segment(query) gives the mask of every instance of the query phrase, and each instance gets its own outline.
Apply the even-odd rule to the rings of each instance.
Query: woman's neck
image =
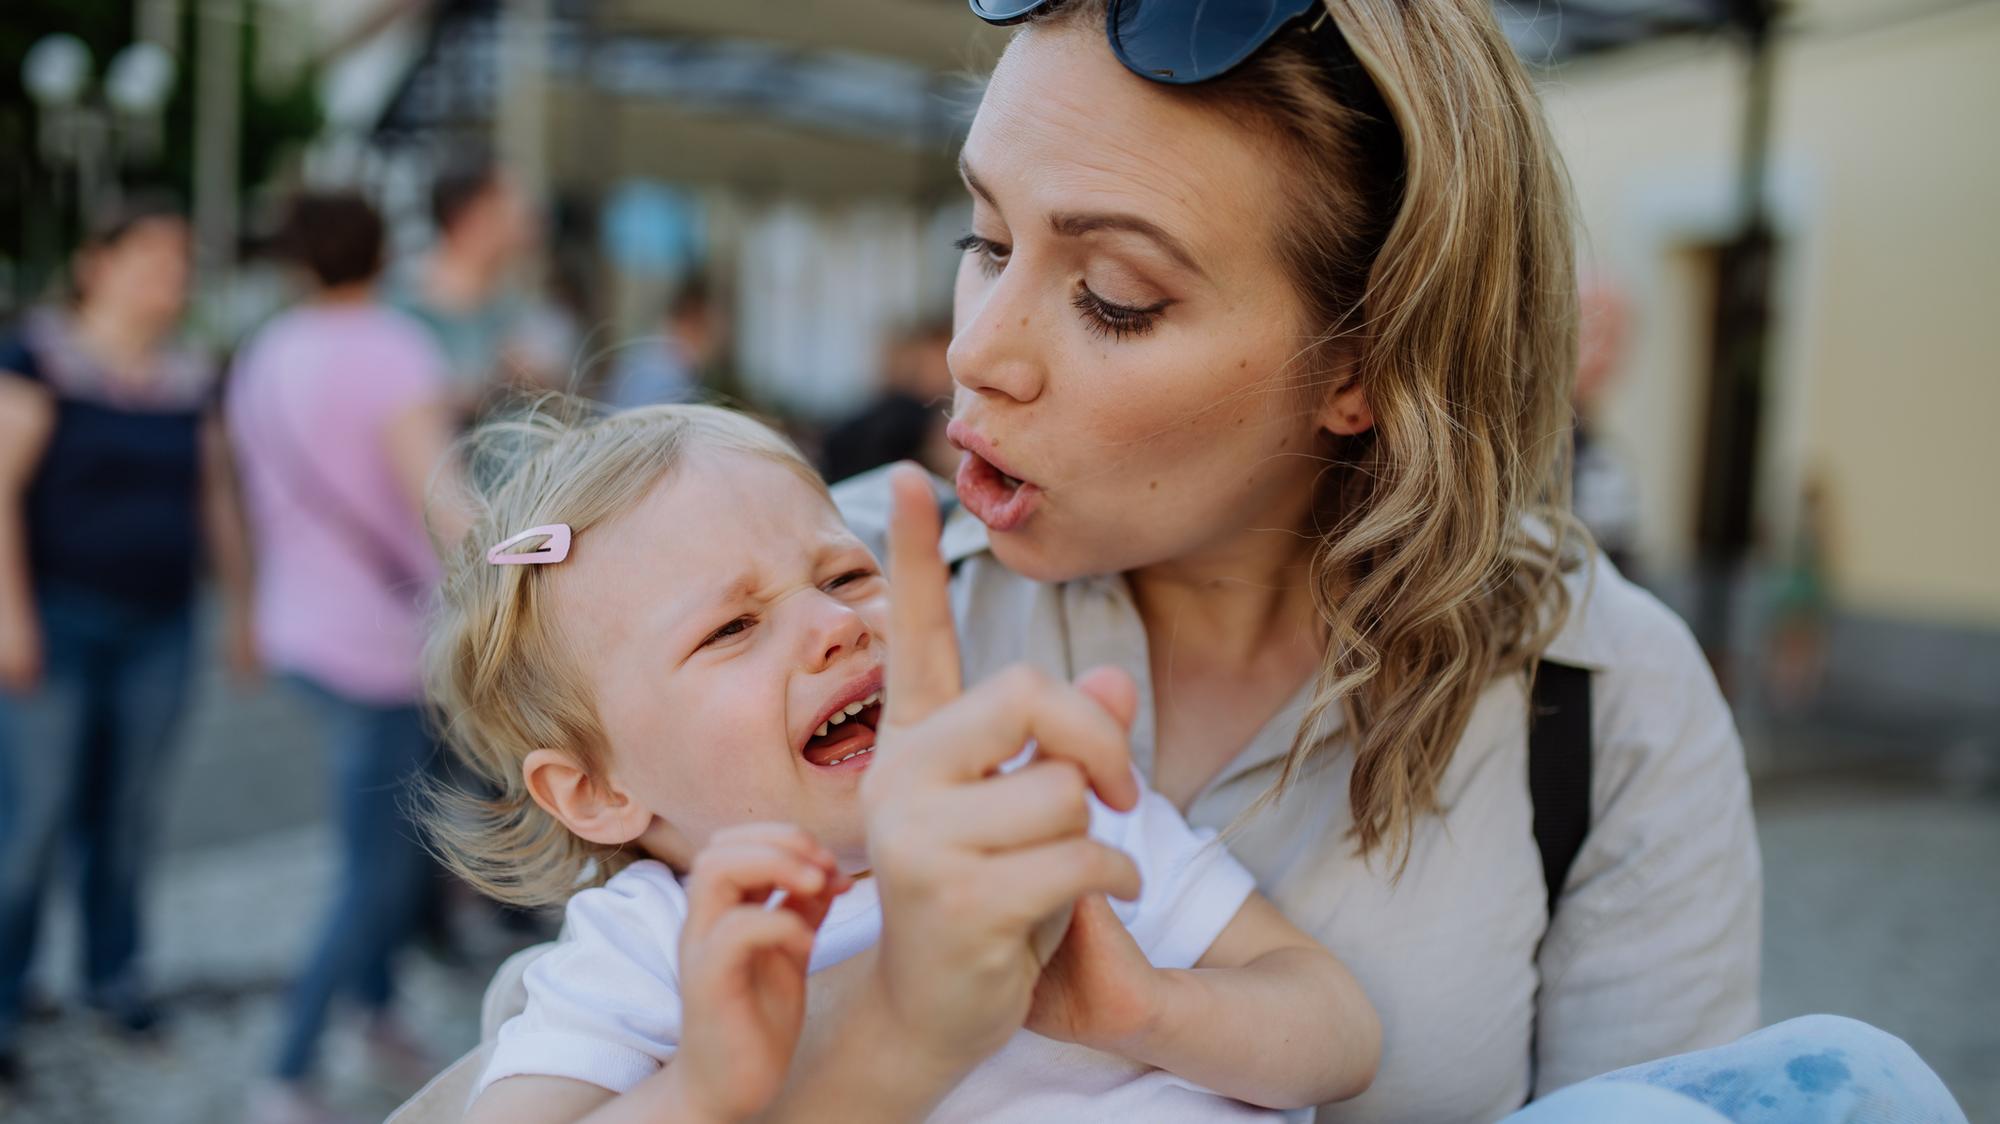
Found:
[[[1313,544],[1307,537],[1276,530],[1252,530],[1215,550],[1130,572],[1128,580],[1154,655],[1191,655],[1198,666],[1246,669],[1275,660],[1291,662],[1324,649],[1324,633],[1315,610],[1309,578]]]
[[[375,295],[374,283],[371,279],[363,281],[322,288],[314,298],[314,303],[323,308],[334,309],[356,307],[367,304],[373,300]]]
[[[172,326],[153,324],[148,317],[132,315],[125,310],[109,307],[99,302],[86,302],[76,309],[73,323],[78,340],[84,350],[118,374],[131,375],[145,371],[154,352]]]

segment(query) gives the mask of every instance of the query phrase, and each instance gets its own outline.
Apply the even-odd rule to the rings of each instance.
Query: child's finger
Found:
[[[822,866],[830,872],[836,866],[836,858],[811,833],[794,824],[779,822],[760,822],[730,826],[720,829],[710,839],[708,845],[713,846],[740,843],[764,843],[790,851],[806,861]]]
[[[803,963],[809,961],[815,933],[800,916],[786,909],[768,911],[754,907],[737,907],[727,912],[718,919],[706,940],[710,956],[718,959],[729,970],[734,970],[748,963],[755,954],[765,951],[781,951]]]
[[[746,902],[760,901],[773,890],[784,890],[788,895],[809,897],[821,893],[833,877],[827,870],[785,849],[760,842],[714,845],[707,847],[695,858],[687,885],[689,904],[688,930],[696,936],[707,932],[725,912]]]
[[[900,465],[889,474],[893,504],[888,543],[890,590],[889,660],[886,717],[889,722],[906,725],[920,720],[959,694],[961,685],[958,645],[949,602],[948,573],[937,548],[941,527],[936,498],[923,471]]]
[[[835,899],[852,888],[853,880],[844,874],[836,872],[833,878],[819,894],[802,896],[786,894],[774,895],[763,904],[766,909],[781,908],[789,910],[802,918],[815,932],[821,926]]]

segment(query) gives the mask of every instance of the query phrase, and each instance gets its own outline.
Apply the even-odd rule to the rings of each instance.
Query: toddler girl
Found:
[[[527,1008],[501,1028],[469,1111],[470,1121],[741,1119],[764,1112],[823,1120],[829,1108],[781,1100],[801,1027],[807,971],[835,974],[882,935],[882,896],[869,872],[921,854],[921,831],[1011,839],[1032,826],[1054,841],[1089,838],[1129,855],[1138,877],[1120,880],[1131,901],[1084,897],[1036,989],[1026,1025],[934,1108],[933,1120],[1259,1119],[1357,1093],[1371,1080],[1380,1041],[1374,1013],[1345,968],[1276,913],[1229,854],[1149,792],[1121,813],[1097,801],[1048,736],[1038,757],[995,782],[1046,790],[1029,818],[992,808],[908,808],[894,848],[864,838],[863,776],[881,803],[926,790],[891,780],[948,761],[954,746],[912,741],[925,727],[897,719],[876,756],[889,675],[890,592],[874,557],[843,524],[822,482],[791,444],[754,420],[713,407],[661,405],[567,427],[544,416],[486,430],[470,474],[486,503],[470,539],[448,563],[443,614],[430,650],[431,686],[455,749],[500,795],[444,809],[437,830],[460,873],[494,896],[529,906],[567,901],[564,939],[526,970]],[[988,692],[1025,689],[1026,673]]]

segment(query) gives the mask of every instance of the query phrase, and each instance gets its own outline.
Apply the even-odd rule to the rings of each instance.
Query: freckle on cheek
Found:
[[[1239,369],[1247,368],[1247,359],[1246,359],[1239,362]]]
[[[1025,329],[1029,324],[1029,317],[1024,316],[1020,322],[1020,326]]]
[[[1149,481],[1149,490],[1157,490],[1158,483],[1157,480]]]

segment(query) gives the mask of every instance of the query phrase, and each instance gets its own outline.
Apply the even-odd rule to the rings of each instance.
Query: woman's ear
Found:
[[[523,761],[524,782],[531,798],[575,835],[590,842],[608,846],[622,846],[640,837],[653,822],[653,814],[607,778],[592,775],[567,752],[544,748],[531,751]]]
[[[1333,393],[1322,408],[1319,419],[1322,428],[1339,436],[1357,436],[1373,428],[1375,421],[1367,394],[1358,378],[1351,378],[1339,390]]]

